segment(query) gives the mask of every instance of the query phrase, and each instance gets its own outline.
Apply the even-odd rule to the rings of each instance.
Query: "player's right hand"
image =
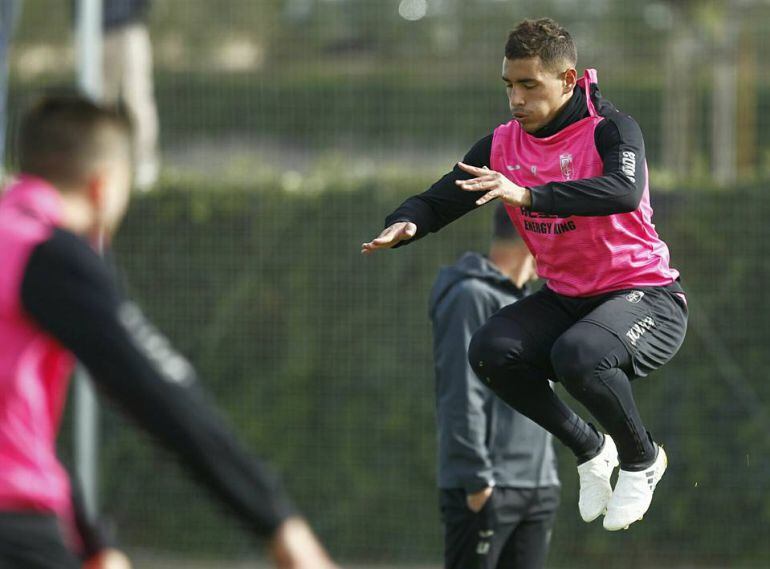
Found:
[[[283,522],[276,531],[271,541],[270,548],[277,569],[339,569],[332,561],[305,521],[297,517],[292,517]]]
[[[413,222],[397,222],[384,229],[375,239],[367,243],[362,243],[361,250],[361,254],[370,254],[377,250],[391,248],[400,242],[411,239],[416,235],[417,227]]]

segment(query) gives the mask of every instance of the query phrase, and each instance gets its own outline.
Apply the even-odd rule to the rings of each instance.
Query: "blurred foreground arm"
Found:
[[[336,565],[331,561],[311,530],[304,520],[294,517],[287,520],[278,528],[271,542],[270,551],[276,565],[280,569],[336,569]]]
[[[260,461],[250,456],[242,447],[210,404],[199,387],[193,368],[144,317],[138,307],[122,299],[102,260],[80,238],[56,229],[52,238],[40,245],[32,252],[22,284],[22,300],[24,308],[37,323],[76,355],[88,369],[98,387],[166,448],[175,454],[190,471],[224,503],[256,534],[281,542],[278,530],[287,520],[296,516],[296,511],[275,475]],[[316,567],[306,564],[295,567]]]
[[[283,522],[278,528],[270,542],[270,552],[277,569],[337,569],[334,565],[306,523],[301,518],[293,517]],[[84,565],[82,569],[133,569],[128,557],[120,551],[115,549],[106,549],[89,558]]]
[[[127,556],[119,550],[113,549],[106,549],[88,559],[83,566],[83,569],[131,569],[133,568]]]

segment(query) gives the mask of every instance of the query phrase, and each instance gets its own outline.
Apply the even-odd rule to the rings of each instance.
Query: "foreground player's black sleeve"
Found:
[[[98,387],[162,444],[178,456],[186,466],[251,528],[262,536],[271,535],[280,523],[295,512],[277,479],[263,464],[247,455],[218,416],[205,401],[191,366],[145,318],[136,306],[122,299],[104,263],[83,240],[68,232],[56,230],[51,238],[34,249],[25,271],[21,293],[23,307],[37,323],[76,355],[89,371]]]
[[[478,192],[471,192],[460,189],[454,182],[459,179],[469,179],[473,177],[455,165],[452,171],[446,174],[423,193],[410,197],[385,219],[385,228],[399,221],[409,221],[417,225],[417,234],[410,240],[401,242],[398,246],[410,243],[430,233],[436,232],[453,221],[477,207],[475,201],[481,197]],[[490,134],[477,142],[468,152],[463,159],[464,163],[478,167],[489,166],[493,134]]]
[[[633,211],[637,209],[642,198],[646,182],[644,141],[641,130],[633,118],[612,109],[596,128],[595,139],[596,148],[603,162],[603,172],[601,176],[577,180],[552,182],[539,186],[531,187],[532,201],[531,210],[540,213],[553,214],[565,217],[570,215],[585,216],[602,216]]]
[[[80,483],[77,476],[70,476],[71,482],[71,497],[75,521],[76,529],[81,539],[83,547],[81,555],[82,559],[86,560],[106,549],[110,547],[114,547],[114,542],[106,527],[105,521],[101,519],[94,519],[87,511],[85,504],[85,500]]]

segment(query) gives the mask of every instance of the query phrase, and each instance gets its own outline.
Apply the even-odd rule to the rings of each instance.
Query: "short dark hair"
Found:
[[[503,201],[498,201],[495,207],[493,219],[493,227],[492,236],[493,240],[516,241],[520,240],[521,238],[509,215]]]
[[[577,49],[571,36],[565,28],[550,18],[543,18],[535,20],[523,19],[510,33],[505,48],[505,57],[510,60],[517,59],[523,59],[538,56],[546,68],[553,69],[565,64],[574,67],[577,63]]]
[[[115,152],[124,145],[116,144],[114,135],[110,138],[108,133],[117,133],[123,140],[126,150],[130,152],[131,123],[123,109],[98,104],[78,93],[44,95],[28,109],[21,120],[17,138],[16,158],[20,172],[39,176],[66,189],[80,184],[94,163]]]

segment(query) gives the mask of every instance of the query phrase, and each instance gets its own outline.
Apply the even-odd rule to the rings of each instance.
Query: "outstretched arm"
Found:
[[[470,178],[469,174],[456,165],[453,169],[430,187],[427,191],[409,198],[385,219],[385,230],[375,239],[362,245],[362,253],[369,254],[379,249],[396,247],[410,243],[430,233],[436,232],[453,221],[476,208],[475,198],[457,187],[455,181]],[[492,134],[478,141],[464,157],[463,162],[480,167],[489,165],[491,152]]]
[[[57,229],[53,236],[33,251],[26,268],[21,291],[23,307],[34,321],[75,354],[88,369],[100,391],[115,401],[132,419],[181,460],[190,471],[258,535],[279,539],[287,524],[296,519],[297,513],[276,477],[264,464],[247,453],[208,402],[198,384],[193,368],[145,318],[137,307],[121,298],[103,262],[80,238]],[[328,567],[319,563],[297,567]]]

